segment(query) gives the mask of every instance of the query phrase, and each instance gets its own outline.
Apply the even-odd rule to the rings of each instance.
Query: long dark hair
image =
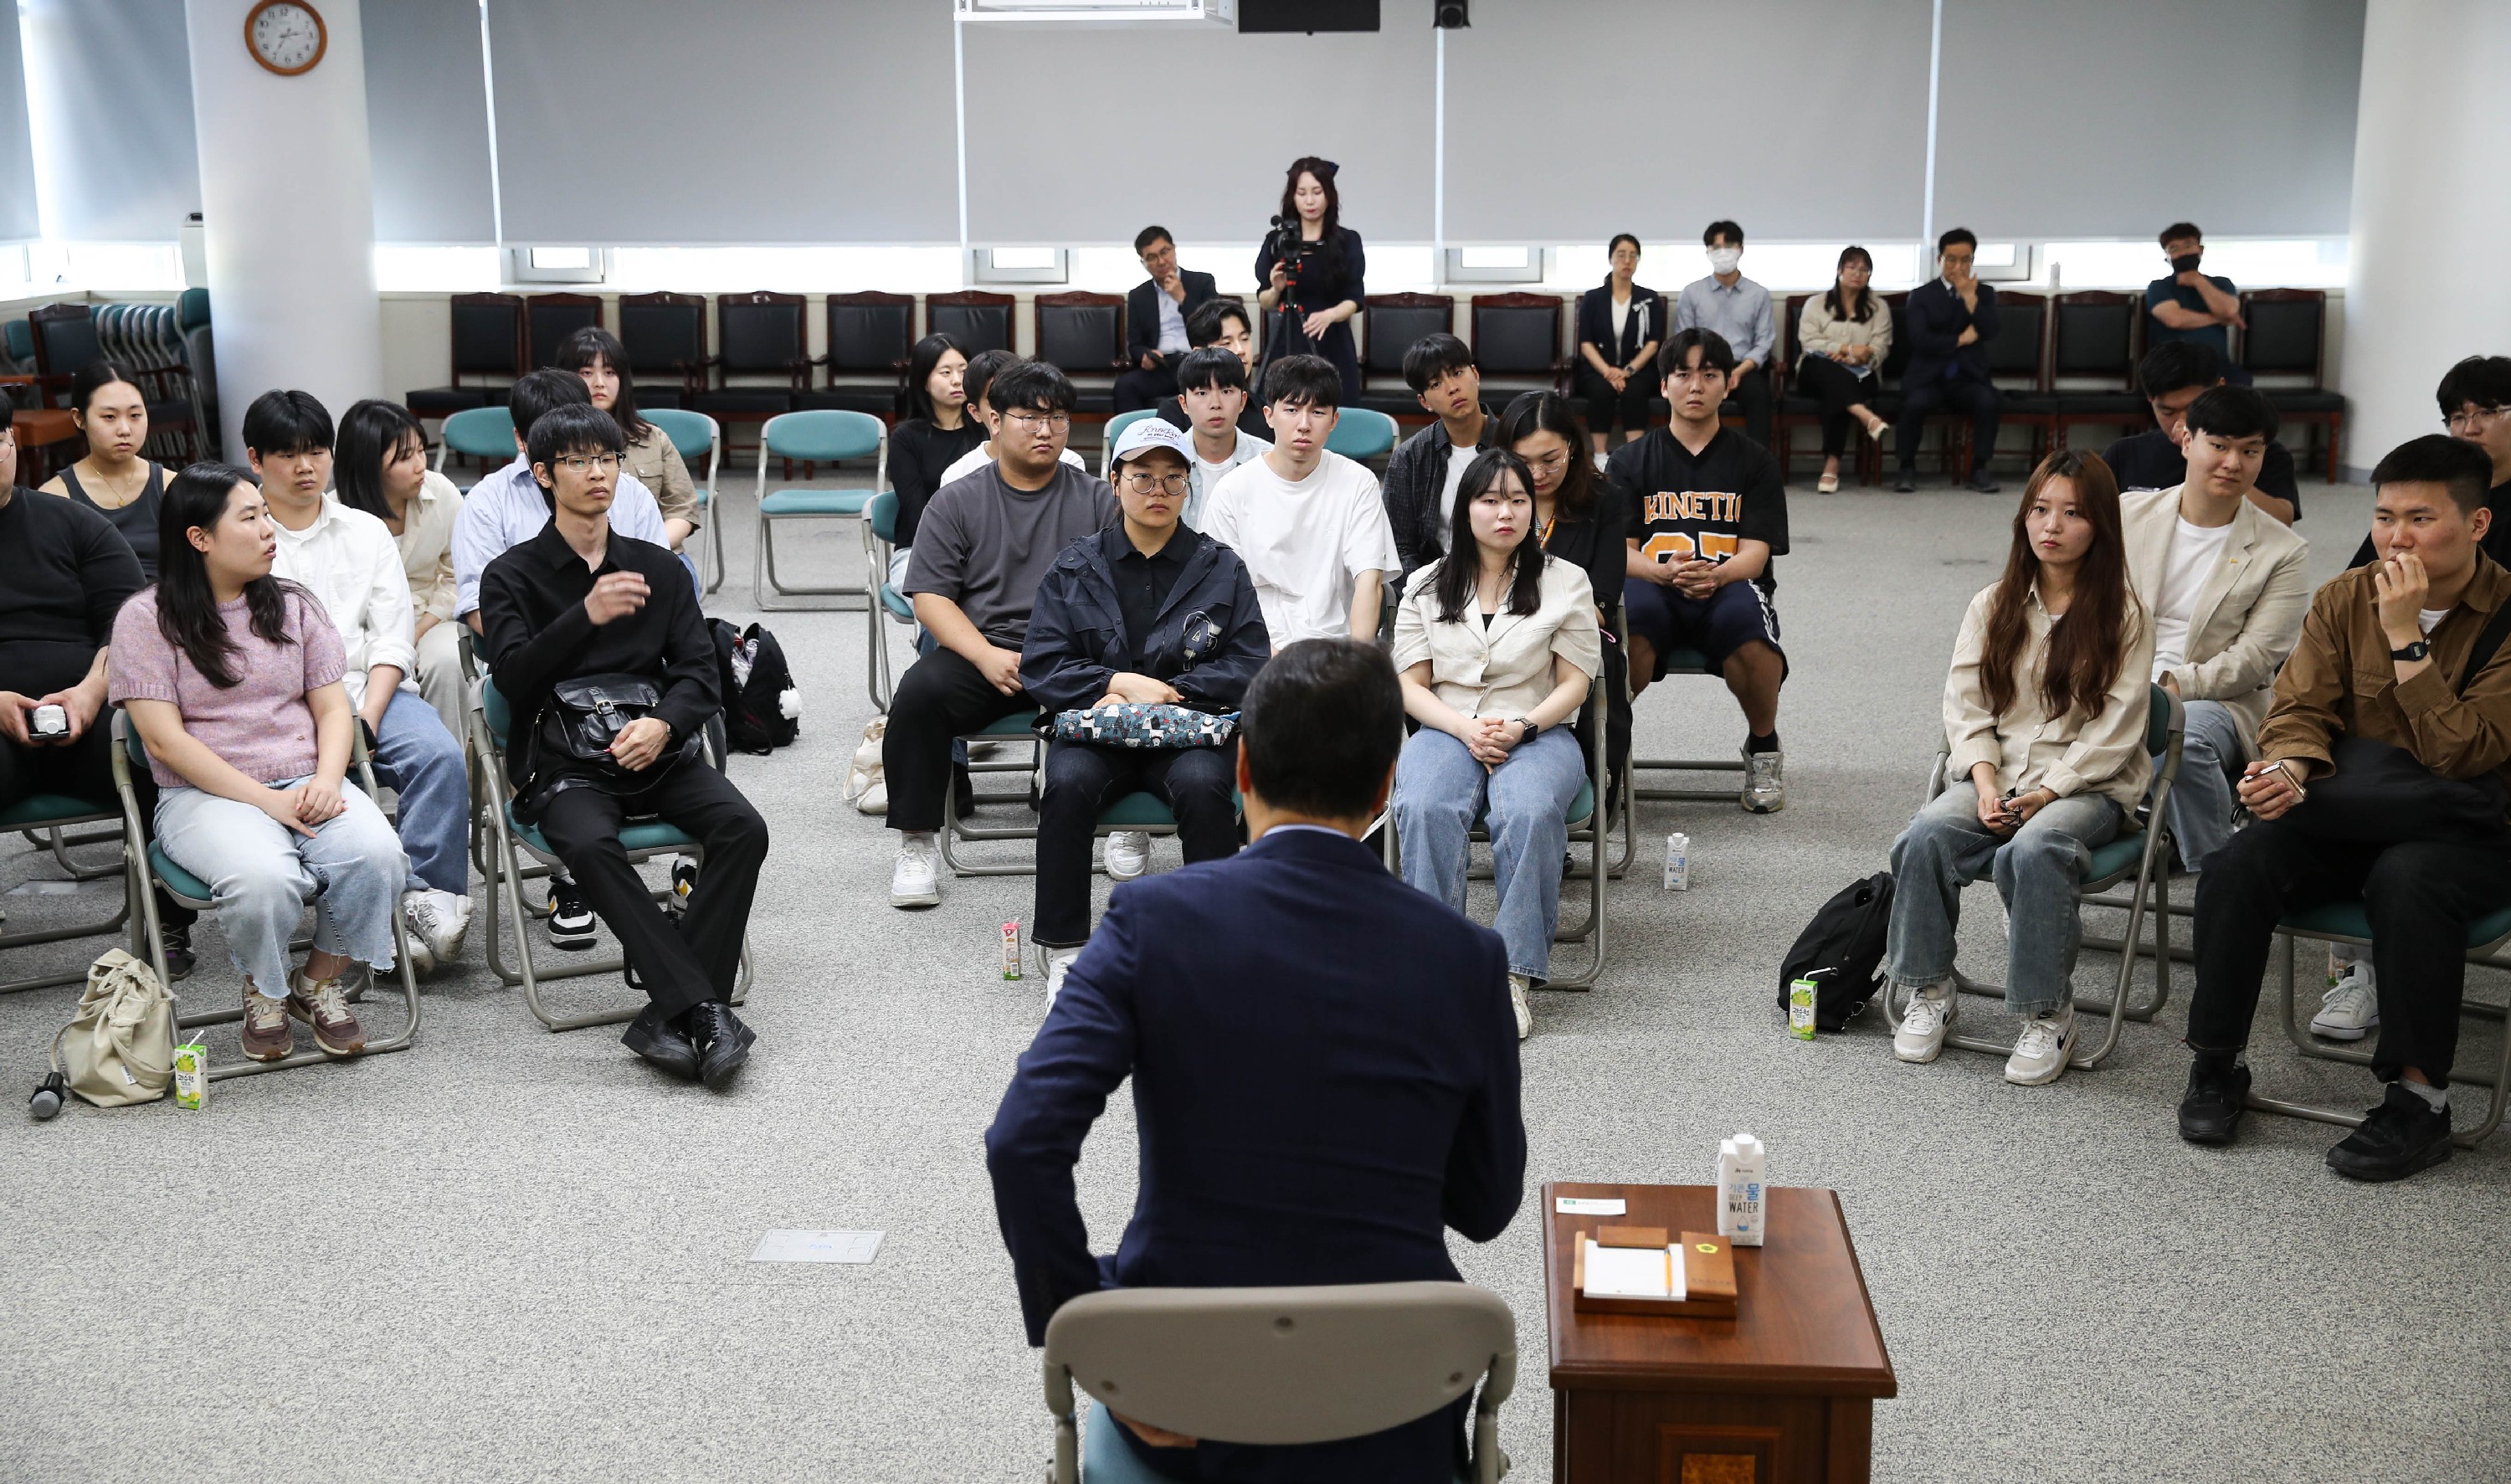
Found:
[[[646,437],[651,426],[637,410],[632,371],[623,343],[609,332],[597,325],[579,328],[562,343],[553,364],[554,368],[582,373],[597,358],[604,362],[620,383],[610,412],[628,442],[635,443]]]
[[[1461,479],[1451,515],[1448,554],[1442,561],[1435,589],[1443,622],[1457,622],[1475,597],[1480,566],[1479,547],[1473,531],[1470,511],[1475,501],[1494,486],[1503,474],[1514,474],[1530,500],[1534,482],[1525,461],[1507,448],[1492,448],[1477,453]],[[1542,571],[1547,559],[1529,524],[1515,551],[1506,611],[1521,617],[1538,611]]]
[[[1549,431],[1564,439],[1570,452],[1563,482],[1555,493],[1556,519],[1566,518],[1574,522],[1587,520],[1595,504],[1593,460],[1579,453],[1583,433],[1575,408],[1568,400],[1549,390],[1523,393],[1511,401],[1501,415],[1497,434],[1498,446],[1513,452],[1515,445],[1538,431]],[[1532,493],[1530,474],[1527,488]]]
[[[70,405],[83,420],[88,415],[93,398],[98,391],[111,384],[129,384],[135,390],[143,390],[136,374],[114,362],[100,359],[87,363],[72,375],[70,387]]]
[[[1835,318],[1843,317],[1861,323],[1871,320],[1874,312],[1874,293],[1871,279],[1874,265],[1871,254],[1859,246],[1851,245],[1844,249],[1837,261],[1834,283],[1824,295],[1825,308]],[[1837,270],[1845,268],[1853,260],[1862,260],[1866,265],[1871,278],[1867,288],[1857,292],[1857,303],[1854,314],[1844,312],[1842,292],[1837,276]]]
[[[1989,605],[1982,660],[1982,679],[1990,715],[2001,718],[2016,700],[2016,668],[2029,641],[2025,608],[2041,567],[2026,524],[2029,510],[2052,481],[2068,481],[2077,506],[2094,527],[2094,541],[2079,565],[2067,614],[2053,623],[2039,683],[2039,697],[2051,718],[2078,716],[2088,721],[2099,716],[2128,655],[2124,632],[2129,604],[2118,489],[2115,476],[2104,460],[2086,449],[2068,449],[2049,454],[2032,473],[2014,516],[2008,561]]]
[[[931,376],[945,354],[955,350],[962,355],[964,364],[970,353],[961,342],[948,333],[936,332],[918,340],[911,349],[903,393],[907,416],[933,424],[935,412],[927,387]],[[970,415],[964,401],[962,407],[963,423]]]
[[[155,585],[159,633],[187,656],[201,675],[220,689],[233,686],[241,681],[230,663],[238,648],[220,615],[204,556],[188,539],[191,528],[212,529],[222,518],[237,488],[253,488],[250,472],[235,465],[205,461],[188,466],[166,486],[160,508],[158,579]],[[290,595],[304,590],[267,573],[243,588],[252,633],[272,645],[294,643],[287,628]]]
[[[1339,197],[1335,179],[1338,167],[1333,162],[1311,154],[1293,161],[1287,172],[1279,209],[1282,221],[1295,238],[1303,235],[1303,222],[1296,210],[1295,197],[1298,178],[1303,173],[1315,176],[1325,195],[1325,209],[1320,219],[1319,265],[1329,279],[1338,277],[1341,270],[1339,240]]]
[[[383,488],[383,468],[413,438],[424,448],[422,424],[400,403],[369,399],[354,403],[340,418],[334,449],[334,489],[343,506],[363,511],[389,523],[396,518]]]

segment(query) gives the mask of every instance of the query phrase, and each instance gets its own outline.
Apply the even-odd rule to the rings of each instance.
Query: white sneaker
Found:
[[[457,958],[473,914],[473,903],[468,897],[435,888],[420,888],[405,894],[405,919],[412,936],[424,941],[424,953],[414,950],[414,959],[432,958],[436,964],[447,964]]]
[[[1957,1013],[1957,996],[1953,985],[1947,983],[1920,990],[1913,995],[1894,1035],[1893,1050],[1901,1061],[1916,1064],[1931,1063],[1940,1054],[1951,1025]]]
[[[1147,871],[1150,840],[1147,832],[1130,831],[1115,831],[1107,837],[1104,843],[1104,863],[1107,874],[1114,881],[1128,881],[1140,878]]]
[[[1767,813],[1779,811],[1786,804],[1783,778],[1783,753],[1774,751],[1765,753],[1745,753],[1746,779],[1741,798],[1741,805],[1747,812]]]
[[[1048,954],[1046,983],[1046,1011],[1051,1014],[1055,1002],[1062,990],[1069,969],[1078,957],[1080,949],[1052,951]]]
[[[917,836],[902,834],[894,871],[890,898],[893,907],[904,909],[938,906],[941,900],[938,881],[939,864],[939,844],[931,835]]]
[[[2322,1007],[2309,1025],[2312,1035],[2335,1040],[2353,1041],[2362,1039],[2379,1024],[2375,970],[2369,961],[2356,961],[2325,994]]]
[[[1509,979],[1511,1000],[1519,1038],[1524,1041],[1530,1034],[1532,1018],[1527,996],[1532,981],[1526,976],[1511,973]]]
[[[2059,1079],[2068,1064],[2076,1031],[2075,1016],[2070,1003],[2027,1019],[2006,1066],[2006,1080],[2019,1085],[2043,1085]]]
[[[428,888],[405,891],[402,901],[404,934],[413,972],[421,977],[435,972],[438,961],[434,942],[446,931]]]

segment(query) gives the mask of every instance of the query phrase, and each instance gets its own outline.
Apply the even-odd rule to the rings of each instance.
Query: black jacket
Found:
[[[1992,284],[1979,284],[1976,308],[1967,310],[1958,296],[1938,277],[1912,291],[1907,300],[1905,316],[1910,356],[1901,382],[1906,387],[1933,381],[1960,381],[1990,382],[1987,345],[1996,337],[2000,325]],[[1962,330],[1975,327],[1979,337],[1968,345],[1956,344]]]
[[[1613,335],[1611,317],[1611,286],[1609,280],[1581,295],[1577,320],[1577,339],[1580,344],[1597,344],[1610,363],[1627,368],[1642,346],[1665,339],[1667,310],[1662,294],[1634,283],[1631,294],[1631,310],[1620,337]],[[1577,359],[1582,366],[1587,364],[1582,354]]]
[[[1139,367],[1141,355],[1157,352],[1159,323],[1156,295],[1160,293],[1155,282],[1147,279],[1130,292],[1127,298],[1127,339],[1126,360],[1129,367]],[[1216,279],[1210,274],[1180,269],[1179,275],[1184,291],[1183,302],[1178,306],[1181,316],[1190,316],[1197,307],[1217,294]]]
[[[1442,420],[1436,420],[1399,445],[1390,458],[1381,493],[1407,579],[1414,571],[1441,557],[1440,533],[1449,527],[1452,513],[1440,507],[1452,442]],[[1497,448],[1498,420],[1486,404],[1480,449]]]
[[[1271,642],[1245,564],[1228,547],[1179,526],[1172,542],[1195,542],[1150,634],[1128,646],[1111,563],[1131,546],[1120,526],[1085,536],[1065,547],[1037,589],[1022,652],[1021,677],[1029,698],[1046,714],[1090,708],[1107,693],[1109,680],[1121,669],[1148,675],[1175,686],[1198,710],[1236,711],[1254,677],[1271,655]],[[1128,647],[1140,650],[1140,665],[1127,664]]]

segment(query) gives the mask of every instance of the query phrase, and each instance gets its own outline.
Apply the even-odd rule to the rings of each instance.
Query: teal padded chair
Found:
[[[1329,450],[1358,461],[1366,462],[1388,456],[1397,443],[1398,429],[1394,418],[1383,412],[1362,408],[1345,407],[1339,410],[1337,420],[1326,443]]]
[[[242,1001],[220,1009],[184,1015],[179,1004],[183,990],[201,984],[198,972],[179,987],[168,974],[154,886],[160,886],[177,903],[196,912],[214,912],[213,888],[174,861],[154,839],[150,824],[141,818],[134,783],[135,773],[150,764],[138,732],[119,707],[111,719],[116,745],[111,758],[123,827],[127,899],[140,905],[131,951],[147,959],[161,982],[176,992],[176,1028],[189,1029],[242,1020]],[[369,1035],[362,1057],[405,1050],[413,1044],[421,1025],[422,1009],[401,912],[392,913],[398,972],[405,997],[406,1021],[399,1033],[388,1037]],[[273,1062],[242,1061],[212,1064],[207,1074],[213,1080],[359,1058],[335,1058],[309,1048]],[[371,797],[378,793],[362,728],[352,728],[352,782]]]
[[[2280,1015],[2288,1038],[2306,1057],[2370,1066],[2373,1050],[2324,1041],[2310,1034],[2297,992],[2296,941],[2302,939],[2371,946],[2371,925],[2361,901],[2326,905],[2288,915],[2278,925],[2281,967]],[[2453,1070],[2452,1083],[2492,1087],[2487,1113],[2475,1127],[2453,1130],[2453,1143],[2462,1149],[2473,1148],[2501,1124],[2511,1093],[2511,1030],[2501,1006],[2462,998],[2461,1016],[2496,1022],[2498,1046],[2492,1073]],[[2466,958],[2469,965],[2511,970],[2511,907],[2471,923],[2466,940]],[[2250,1109],[2346,1127],[2359,1126],[2361,1114],[2266,1097],[2253,1090],[2245,1101]]]
[[[946,827],[939,837],[944,860],[955,877],[1034,876],[1036,868],[1033,852],[1026,860],[976,861],[963,858],[956,846],[966,840],[1035,840],[1038,832],[1033,813],[1026,825],[986,824],[957,817],[954,777],[945,800]],[[1035,735],[1041,713],[1033,708],[1009,716],[959,739],[973,744],[993,743],[1026,747],[1025,759],[971,760],[970,774],[1018,772],[1028,775],[1030,796],[980,795],[980,801],[987,804],[1019,802],[1025,808],[1043,783],[1043,764],[1047,744]],[[1119,830],[1173,837],[1178,827],[1166,801],[1145,790],[1119,797],[1101,810],[1093,833],[1100,839]]]
[[[451,453],[482,459],[486,468],[492,470],[511,462],[517,456],[512,414],[504,406],[459,410],[444,418],[435,464],[441,472]]]
[[[2154,775],[2143,829],[2132,815],[2116,839],[2093,850],[2078,890],[2086,896],[2133,882],[2115,987],[2106,1002],[2076,996],[2077,1010],[2107,1016],[2107,1028],[2099,1044],[2088,1049],[2080,1037],[2068,1065],[2088,1069],[2098,1066],[2115,1046],[2130,1003],[2133,971],[2142,953],[2141,926],[2149,909],[2154,920],[2154,945],[2149,955],[2155,968],[2154,1010],[2168,997],[2170,960],[2168,897],[2171,840],[2167,824],[2169,798],[2180,770],[2185,713],[2179,698],[2158,685],[2150,685],[2145,743]],[[1950,750],[1939,748],[1921,801],[1922,806],[1952,786],[1969,786],[1967,780],[1949,777]],[[2011,1045],[1952,1033],[1946,1044],[2001,1057],[2011,1053]],[[1955,969],[1955,985],[1963,993],[2003,998],[2003,987],[1972,980]],[[1896,1028],[1902,1013],[1895,986],[1886,985],[1886,1020]]]
[[[703,458],[706,470],[703,482],[697,485],[696,497],[703,516],[699,528],[690,538],[707,548],[697,559],[707,594],[719,590],[726,576],[721,532],[717,530],[717,477],[723,445],[717,420],[706,414],[679,409],[653,409],[639,414],[669,437],[685,465],[694,472]],[[703,575],[712,567],[712,577]]]
[[[1741,797],[1740,785],[1732,789],[1640,786],[1635,777],[1642,771],[1744,773],[1747,765],[1740,756],[1729,759],[1640,759],[1635,753],[1624,770],[1625,815],[1631,801],[1737,802]],[[1674,648],[1661,653],[1666,679],[1678,676],[1716,676],[1703,652],[1692,648]],[[1626,656],[1629,652],[1626,616],[1616,610],[1616,637]]]
[[[490,967],[505,984],[522,988],[527,1007],[552,1033],[625,1022],[642,1011],[642,1004],[567,1016],[557,1015],[544,1002],[540,989],[545,981],[620,973],[628,966],[622,954],[569,963],[561,969],[536,963],[522,891],[526,880],[548,878],[558,860],[539,829],[517,818],[505,765],[505,749],[512,725],[512,711],[491,677],[475,672],[478,699],[470,710],[471,742],[484,778],[474,801],[486,826],[488,848],[483,854],[487,882],[487,956]],[[670,853],[697,855],[703,872],[703,849],[693,837],[660,820],[631,821],[623,825],[618,838],[633,864]],[[733,1003],[744,1003],[753,971],[746,931]],[[514,960],[506,958],[501,933],[509,919],[513,925]],[[653,893],[658,903],[669,890]],[[526,866],[525,853],[538,863]],[[707,764],[684,761],[682,766]]]
[[[786,587],[775,574],[771,528],[777,521],[840,519],[861,520],[872,493],[886,485],[887,428],[879,418],[865,412],[840,410],[818,410],[785,413],[769,418],[762,428],[756,482],[757,539],[753,601],[759,610],[814,606],[818,605],[774,604],[770,592],[782,597],[823,597],[869,599],[869,590],[860,586]],[[876,460],[871,488],[837,489],[803,488],[767,489],[767,468],[770,457],[818,463],[869,457]]]
[[[1122,431],[1134,423],[1157,414],[1153,410],[1136,410],[1113,415],[1104,425],[1102,432],[1102,445],[1101,478],[1105,481],[1111,477],[1113,449]]]
[[[0,835],[16,830],[40,848],[48,845],[58,863],[76,879],[86,880],[120,873],[128,883],[128,871],[119,859],[101,866],[74,864],[65,852],[71,845],[109,842],[119,846],[123,840],[118,809],[62,795],[36,794],[0,808]],[[128,890],[113,916],[101,921],[65,927],[0,933],[0,951],[113,933],[123,928],[130,917]],[[85,967],[75,971],[0,983],[1,995],[85,982]],[[65,834],[71,827],[90,824],[114,825],[110,834],[72,840]]]
[[[891,583],[889,569],[894,552],[899,502],[894,490],[882,490],[871,497],[865,509],[864,533],[867,561],[867,586],[875,597],[866,609],[867,640],[867,684],[874,710],[885,715],[895,687],[886,626],[893,621],[912,627],[915,621],[911,602]]]

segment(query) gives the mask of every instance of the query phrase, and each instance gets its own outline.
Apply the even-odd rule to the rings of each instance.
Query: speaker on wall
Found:
[[[1237,13],[1240,33],[1377,32],[1380,28],[1379,0],[1239,0]]]
[[[1470,27],[1468,0],[1437,0],[1434,9],[1434,27],[1440,29],[1457,29]]]

